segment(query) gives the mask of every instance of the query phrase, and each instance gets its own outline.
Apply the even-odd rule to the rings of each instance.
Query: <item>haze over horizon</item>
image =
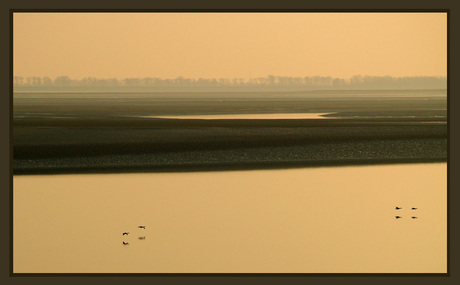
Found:
[[[209,79],[203,78],[195,79],[180,77],[172,79],[167,79],[147,77],[143,78],[126,78],[119,80],[116,78],[106,78],[86,77],[80,80],[73,79],[67,76],[60,76],[53,79],[49,77],[28,77],[14,76],[13,85],[16,91],[23,90],[42,90],[42,91],[60,88],[82,89],[87,91],[93,88],[109,90],[128,90],[125,88],[144,88],[152,91],[166,88],[170,91],[174,91],[199,90],[204,91],[212,89],[215,91],[236,90],[244,91],[248,88],[253,90],[280,91],[294,91],[324,89],[334,90],[347,89],[362,89],[377,90],[400,89],[447,89],[447,77],[397,77],[383,76],[379,77],[371,76],[354,76],[348,79],[316,76],[310,77],[292,77],[272,76],[252,78],[247,80],[240,78],[213,78]]]
[[[147,77],[168,78],[241,78],[248,79],[271,75],[288,77],[329,76],[336,78],[349,78],[358,75],[404,77],[413,76],[428,76],[443,77],[447,75],[447,13],[442,13],[14,13],[14,76],[58,77],[64,75],[77,80],[87,77],[106,78],[143,78]]]

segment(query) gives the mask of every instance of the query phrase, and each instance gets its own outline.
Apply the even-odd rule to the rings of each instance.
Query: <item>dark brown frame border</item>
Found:
[[[447,64],[448,108],[448,128],[451,127],[451,110],[450,105],[451,101],[450,54],[450,9],[382,9],[378,10],[372,9],[148,9],[144,10],[134,9],[9,9],[9,40],[10,44],[9,79],[9,149],[10,153],[9,168],[9,200],[10,206],[9,211],[10,229],[9,273],[10,277],[56,277],[60,276],[71,277],[87,277],[91,276],[118,277],[147,276],[167,276],[188,277],[192,276],[213,277],[224,277],[228,276],[237,277],[249,276],[260,277],[271,277],[280,276],[303,277],[310,276],[323,277],[327,276],[332,277],[365,277],[381,277],[385,276],[400,277],[429,277],[449,277],[451,272],[450,262],[451,258],[450,251],[450,225],[451,221],[450,216],[451,210],[450,203],[450,164],[451,132],[449,128],[448,138],[448,149],[447,172],[448,184],[447,194],[448,202],[447,209],[448,213],[447,218],[448,225],[447,230],[447,273],[345,273],[265,273],[218,273],[214,274],[200,273],[147,273],[143,274],[131,273],[83,273],[79,274],[67,273],[13,273],[13,222],[13,208],[12,143],[12,109],[13,105],[12,101],[13,85],[13,13],[44,12],[81,12],[89,13],[93,12],[97,13],[106,12],[116,13],[131,12],[160,12],[164,13],[179,12],[211,12],[215,13],[222,12],[232,12],[247,13],[259,12],[264,13],[271,12],[275,13],[277,12],[290,13],[313,12],[317,13],[326,12],[331,13],[335,12],[374,13],[390,12],[395,13],[412,13],[426,12],[447,13]]]

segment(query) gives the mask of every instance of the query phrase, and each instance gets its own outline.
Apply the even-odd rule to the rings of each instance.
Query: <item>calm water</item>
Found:
[[[224,273],[249,272],[431,272],[446,273],[447,235],[447,163],[313,168],[282,170],[175,173],[14,176],[14,272],[145,272],[149,273],[176,272]],[[395,219],[396,214],[403,218]]]
[[[323,117],[323,115],[332,114],[330,113],[278,113],[276,114],[237,114],[215,115],[192,115],[162,116],[137,116],[143,118],[159,118],[182,119],[327,119],[327,117]]]

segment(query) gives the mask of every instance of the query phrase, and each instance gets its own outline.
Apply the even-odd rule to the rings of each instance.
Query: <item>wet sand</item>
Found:
[[[77,122],[74,128],[70,123],[58,126],[44,124],[35,126],[14,126],[14,174],[81,173],[160,171],[177,171],[276,168],[329,165],[339,165],[414,162],[447,161],[447,126],[445,121],[431,121],[438,124],[427,124],[425,122],[401,120],[383,121],[345,119],[311,120],[184,120],[152,119],[123,120],[124,127],[113,121],[93,120],[91,126]],[[63,124],[62,120],[49,122]]]
[[[15,94],[14,101],[13,142],[14,174],[50,173],[168,171],[243,169],[296,167],[306,166],[447,161],[447,122],[445,90],[426,90],[396,91],[315,92],[181,93],[115,93]],[[299,114],[309,118],[298,118]]]

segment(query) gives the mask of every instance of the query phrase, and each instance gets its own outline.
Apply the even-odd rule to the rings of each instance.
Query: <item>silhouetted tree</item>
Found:
[[[53,85],[60,86],[70,86],[71,80],[68,76],[60,76],[56,78],[55,79],[53,83],[55,84]]]
[[[402,77],[380,76],[363,76],[357,75],[348,79],[319,76],[307,77],[293,77],[268,75],[264,77],[251,78],[247,80],[240,78],[227,79],[225,78],[205,78],[191,79],[180,76],[174,79],[166,79],[146,77],[147,78],[126,78],[120,81],[116,78],[104,79],[99,79],[95,77],[86,77],[80,80],[73,80],[66,76],[59,76],[53,80],[47,76],[43,78],[34,76],[25,78],[21,76],[14,76],[13,81],[14,86],[25,86],[29,87],[50,86],[70,86],[93,87],[114,87],[118,86],[135,87],[204,87],[243,87],[247,86],[256,87],[289,87],[313,89],[319,88],[320,89],[330,88],[335,89],[406,89],[447,89],[447,82],[445,77]]]

